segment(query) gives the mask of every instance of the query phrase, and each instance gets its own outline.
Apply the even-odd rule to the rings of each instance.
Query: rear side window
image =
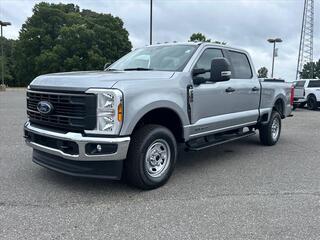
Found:
[[[252,76],[252,72],[250,64],[248,59],[246,55],[243,53],[233,51],[229,51],[229,55],[230,57],[231,63],[233,66],[233,77],[231,78],[240,79],[251,79],[253,75]]]
[[[298,81],[295,86],[298,87],[304,87],[305,83],[305,81]]]
[[[309,88],[320,88],[320,80],[316,80],[314,81],[310,81],[308,85]]]

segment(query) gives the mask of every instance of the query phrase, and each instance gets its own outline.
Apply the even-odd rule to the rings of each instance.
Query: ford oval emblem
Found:
[[[53,107],[51,103],[46,101],[40,101],[37,105],[37,109],[40,113],[44,114],[48,114],[52,112],[53,111]]]

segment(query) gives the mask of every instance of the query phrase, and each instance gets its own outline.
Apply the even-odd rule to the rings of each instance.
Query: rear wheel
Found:
[[[316,110],[318,106],[317,100],[315,96],[309,96],[307,102],[307,106],[309,110]]]
[[[158,125],[146,125],[139,129],[133,133],[131,143],[129,149],[127,158],[125,162],[125,175],[127,183],[136,187],[143,189],[153,189],[162,186],[170,177],[173,171],[177,157],[177,146],[175,138],[168,128]]]
[[[263,145],[271,146],[276,144],[278,141],[280,137],[281,131],[281,118],[280,114],[276,111],[273,111],[269,122],[267,124],[260,127],[259,132],[260,140]]]

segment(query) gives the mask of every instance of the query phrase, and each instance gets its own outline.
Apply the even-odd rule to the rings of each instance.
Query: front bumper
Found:
[[[124,160],[126,157],[130,141],[130,137],[110,137],[106,138],[102,137],[92,137],[84,136],[80,133],[68,132],[67,133],[63,132],[53,131],[48,129],[33,125],[29,122],[25,122],[24,129],[26,144],[30,146],[34,149],[42,152],[69,160],[80,161],[109,161]],[[112,145],[112,151],[105,151],[102,153],[89,151],[88,149],[96,145],[105,146],[109,149]],[[77,150],[73,151],[67,148],[72,148]],[[36,136],[37,142],[33,136]]]
[[[308,101],[304,98],[294,98],[294,103],[302,103]]]
[[[123,160],[119,161],[120,160],[114,161],[79,161],[67,160],[63,158],[43,152],[37,150],[33,150],[33,162],[41,166],[54,171],[64,174],[78,177],[95,178],[104,179],[117,180],[121,179],[123,167]]]

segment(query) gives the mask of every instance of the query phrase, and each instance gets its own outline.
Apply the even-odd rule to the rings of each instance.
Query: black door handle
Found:
[[[258,87],[254,87],[253,86],[252,91],[256,92],[260,90]]]
[[[234,88],[228,87],[228,88],[224,90],[228,93],[234,92],[236,90]]]

